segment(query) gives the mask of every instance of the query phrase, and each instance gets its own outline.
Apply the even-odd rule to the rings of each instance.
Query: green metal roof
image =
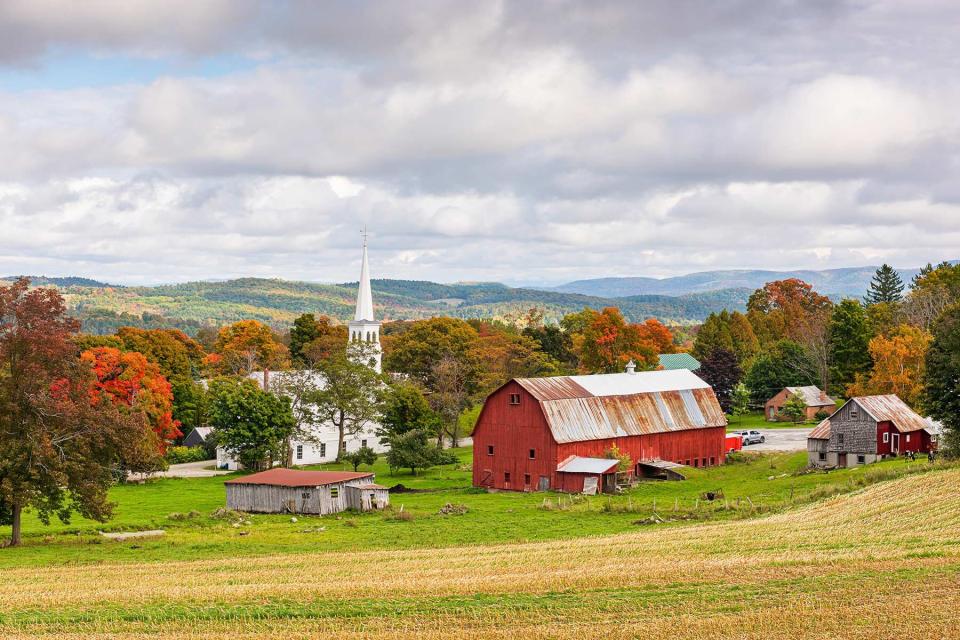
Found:
[[[700,362],[688,353],[679,353],[677,354],[660,354],[658,357],[660,365],[666,370],[686,369],[694,372],[700,368]]]

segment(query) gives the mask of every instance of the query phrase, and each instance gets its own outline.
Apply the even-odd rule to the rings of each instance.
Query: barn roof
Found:
[[[688,369],[598,375],[516,379],[517,383],[539,401],[554,438],[559,443],[573,442],[724,426],[727,422],[711,387]]]
[[[605,474],[616,468],[620,462],[616,459],[602,458],[595,458],[576,456],[570,456],[557,466],[557,472],[572,473]]]
[[[830,418],[827,418],[822,421],[812,430],[808,436],[808,439],[820,439],[827,440],[830,438],[831,428]]]
[[[280,468],[274,468],[269,470],[228,480],[224,484],[249,484],[294,487],[311,487],[341,483],[352,480],[366,478],[373,479],[374,474],[370,472],[309,471]]]
[[[789,395],[798,394],[802,396],[807,406],[811,407],[830,406],[835,406],[836,403],[834,399],[824,394],[823,398],[821,397],[822,391],[816,386],[791,387],[785,387]]]
[[[701,363],[689,353],[677,353],[675,354],[659,354],[658,359],[660,366],[665,370],[669,370],[686,369],[694,372],[700,368]]]
[[[850,401],[855,402],[865,410],[875,421],[891,421],[900,432],[911,432],[926,429],[930,426],[926,420],[915,412],[902,400],[894,394],[881,395],[854,397]]]

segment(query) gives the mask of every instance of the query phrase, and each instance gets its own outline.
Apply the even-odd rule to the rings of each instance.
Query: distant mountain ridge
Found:
[[[798,278],[812,285],[817,292],[836,297],[860,297],[865,293],[878,266],[864,266],[838,269],[777,271],[771,270],[722,270],[701,272],[661,279],[646,277],[616,277],[579,280],[546,289],[554,291],[615,298],[653,294],[675,296],[738,288],[757,289],[770,281],[791,278]],[[919,268],[897,270],[906,285],[919,272]]]

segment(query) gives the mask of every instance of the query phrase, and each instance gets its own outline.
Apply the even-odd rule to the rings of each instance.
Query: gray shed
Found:
[[[262,513],[297,513],[322,515],[340,512],[350,508],[365,510],[384,507],[389,501],[389,494],[385,488],[372,484],[376,476],[369,472],[308,471],[277,468],[225,481],[228,507],[238,511]]]

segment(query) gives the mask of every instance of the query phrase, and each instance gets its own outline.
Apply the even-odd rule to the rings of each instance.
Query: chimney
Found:
[[[826,402],[828,398],[828,397],[825,391],[821,390],[820,393],[820,400],[824,402]]]
[[[626,364],[625,371],[626,373],[630,374],[634,374],[636,369],[636,365],[634,361],[632,359]]]

